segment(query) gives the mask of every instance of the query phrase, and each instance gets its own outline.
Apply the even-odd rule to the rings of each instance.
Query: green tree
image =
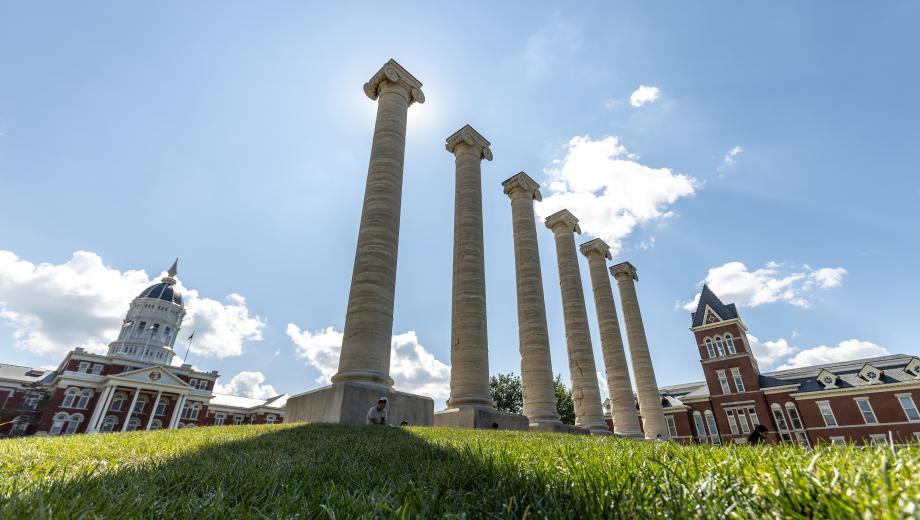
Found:
[[[557,412],[560,416],[560,419],[564,424],[575,425],[575,416],[574,403],[571,391],[564,384],[561,379],[561,375],[557,375],[554,381],[554,391],[555,395]]]
[[[523,413],[523,401],[521,378],[513,373],[509,374],[500,374],[490,377],[490,393],[496,408],[500,411],[517,414]]]

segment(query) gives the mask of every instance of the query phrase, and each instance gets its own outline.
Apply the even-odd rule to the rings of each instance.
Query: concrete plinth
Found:
[[[404,420],[413,426],[432,426],[434,411],[434,403],[431,398],[397,391],[378,385],[346,381],[293,396],[287,400],[285,422],[367,424],[367,412],[383,396],[387,397],[387,424],[398,425]]]
[[[538,424],[531,424],[528,431],[535,432],[541,432],[562,433],[573,434],[588,435],[591,433],[588,429],[561,423],[555,424],[542,423]]]
[[[451,408],[434,413],[434,426],[456,428],[481,429],[491,429],[495,423],[500,430],[519,430],[524,431],[528,430],[528,420],[526,416],[499,411],[491,407],[470,406],[459,408]]]

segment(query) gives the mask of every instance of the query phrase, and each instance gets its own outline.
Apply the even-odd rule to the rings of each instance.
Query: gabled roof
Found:
[[[735,304],[723,304],[715,294],[711,290],[708,285],[704,284],[701,291],[696,311],[692,313],[692,327],[698,327],[704,325],[706,306],[710,308],[723,320],[735,319],[739,317]]]

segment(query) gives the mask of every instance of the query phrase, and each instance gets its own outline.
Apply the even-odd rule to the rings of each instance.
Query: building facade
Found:
[[[180,428],[222,424],[251,424],[283,422],[286,394],[263,400],[214,393],[219,374],[215,371],[201,372],[188,364],[174,365],[174,347],[185,313],[182,297],[176,287],[177,264],[175,262],[162,280],[146,289],[132,301],[117,338],[109,344],[107,354],[96,354],[77,348],[68,353],[56,370],[47,370],[0,364],[0,437],[39,434],[50,435]]]
[[[745,327],[734,304],[723,304],[708,287],[704,285],[691,325],[705,380],[698,382],[659,388],[670,437],[680,442],[728,444],[744,444],[755,425],[762,424],[768,429],[767,442],[785,442],[813,446],[825,443],[907,443],[920,441],[920,359],[907,355],[897,355],[762,373],[751,350]]]

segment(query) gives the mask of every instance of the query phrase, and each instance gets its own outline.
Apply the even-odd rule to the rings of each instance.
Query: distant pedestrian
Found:
[[[756,426],[748,437],[748,444],[754,445],[761,444],[765,442],[765,435],[768,430],[765,426],[759,424]]]
[[[381,426],[386,426],[387,413],[386,408],[388,401],[386,397],[380,397],[376,405],[370,408],[367,414],[367,423]]]

